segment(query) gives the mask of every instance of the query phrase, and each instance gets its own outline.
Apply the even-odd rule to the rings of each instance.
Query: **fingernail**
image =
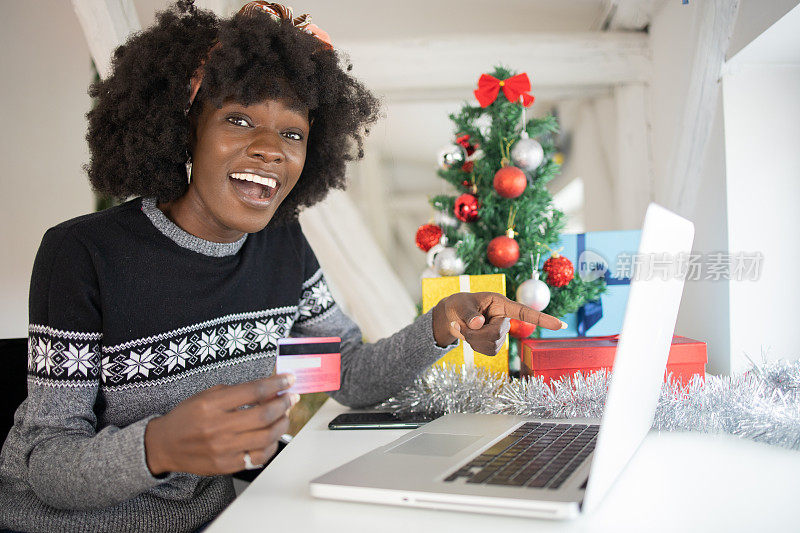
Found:
[[[296,377],[292,374],[286,374],[284,377],[284,383],[287,388],[292,386],[296,381]]]
[[[561,329],[566,329],[568,326],[569,325],[565,322],[560,320],[561,325],[560,328]]]
[[[450,324],[455,330],[460,332],[460,328],[456,321],[452,321]]]
[[[291,404],[292,406],[298,403],[300,399],[300,395],[295,393],[293,393],[290,397]]]

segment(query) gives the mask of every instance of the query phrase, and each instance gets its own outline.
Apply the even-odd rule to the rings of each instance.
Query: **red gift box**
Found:
[[[608,371],[612,368],[619,335],[600,337],[587,337],[552,339],[526,339],[522,341],[521,376],[529,376],[542,377],[546,383],[565,376],[571,376],[578,371],[585,375],[604,368]],[[685,337],[675,335],[672,340],[664,379],[671,373],[674,378],[685,384],[696,374],[704,378],[707,360],[706,343]]]

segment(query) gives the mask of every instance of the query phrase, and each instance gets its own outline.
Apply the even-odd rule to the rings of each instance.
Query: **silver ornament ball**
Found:
[[[464,273],[465,267],[463,260],[457,256],[455,248],[450,248],[449,247],[442,249],[436,256],[435,261],[435,269],[441,276],[458,276]]]
[[[420,277],[422,279],[439,277],[439,275],[437,272],[430,268],[426,268],[422,273]]]
[[[516,298],[518,302],[534,309],[534,310],[541,311],[545,309],[549,303],[551,295],[548,285],[537,278],[533,278],[523,282],[518,288],[516,292]]]
[[[449,227],[455,228],[459,226],[460,222],[457,218],[447,213],[441,211],[437,211],[434,216],[434,224],[435,224],[442,228]]]
[[[445,248],[442,244],[436,244],[427,251],[426,256],[426,263],[429,269],[435,269],[435,260],[438,253]]]
[[[443,170],[448,170],[453,167],[460,168],[466,160],[467,156],[466,151],[462,146],[455,144],[447,145],[439,151],[437,158],[439,168]]]
[[[511,148],[511,158],[514,165],[524,170],[530,171],[539,167],[544,159],[544,154],[542,146],[535,140],[524,136]]]

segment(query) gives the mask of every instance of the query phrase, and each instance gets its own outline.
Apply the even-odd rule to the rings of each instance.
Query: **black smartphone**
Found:
[[[410,429],[417,428],[439,417],[419,414],[411,414],[401,415],[391,412],[367,412],[365,413],[348,413],[340,414],[328,424],[329,429],[333,430],[348,429]]]

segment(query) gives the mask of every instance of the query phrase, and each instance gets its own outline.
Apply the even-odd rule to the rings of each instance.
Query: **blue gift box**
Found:
[[[569,259],[575,267],[575,274],[585,280],[604,277],[608,288],[601,296],[599,301],[586,303],[577,313],[569,314],[561,318],[568,324],[568,328],[556,331],[541,328],[541,338],[555,338],[585,336],[602,336],[620,333],[629,292],[632,258],[637,253],[642,230],[630,230],[626,231],[602,231],[577,234],[563,234],[554,249],[563,248],[559,253]]]

